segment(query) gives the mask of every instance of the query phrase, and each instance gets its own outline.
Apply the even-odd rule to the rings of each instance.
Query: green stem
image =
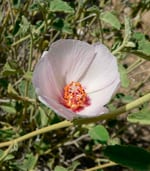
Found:
[[[30,42],[30,52],[28,64],[28,73],[31,69],[31,66],[33,53],[33,35],[31,29],[30,31],[30,39],[31,37]]]
[[[67,120],[63,121],[59,123],[52,125],[51,125],[47,127],[42,128],[35,131],[29,133],[25,135],[20,137],[13,140],[8,141],[6,142],[0,143],[0,147],[2,147],[9,146],[9,145],[17,143],[28,139],[41,134],[54,130],[66,127],[72,126],[74,124],[69,121],[65,121]]]
[[[14,18],[13,14],[12,5],[10,1],[11,0],[8,0],[8,4],[10,11],[10,16],[12,24],[13,26],[14,24]]]
[[[134,108],[137,107],[142,104],[146,102],[150,101],[150,93],[147,94],[138,99],[131,102],[132,103],[126,104],[126,105],[119,108],[114,111],[110,112],[106,113],[108,114],[103,114],[99,116],[91,118],[87,118],[79,119],[75,120],[74,123],[81,124],[86,124],[99,121],[110,119],[115,117]]]
[[[4,152],[0,158],[0,165],[2,162],[5,158],[10,152],[13,146],[13,144],[10,144],[9,146]]]
[[[79,120],[79,119],[74,121],[75,123],[82,124],[88,124],[88,123],[100,121],[105,120],[116,117],[117,116],[134,108],[137,107],[142,104],[146,102],[150,101],[150,93],[146,94],[146,95],[139,98],[140,99],[135,100],[128,104],[125,104],[127,105],[121,107],[114,111],[110,112],[106,114],[103,114],[99,116],[92,118],[84,118]]]
[[[134,62],[127,70],[127,74],[128,73],[132,71],[139,66],[144,62],[146,61],[143,59],[138,58],[136,62],[135,60],[135,64]]]
[[[121,107],[114,111],[110,112],[106,114],[101,115],[97,117],[91,118],[77,119],[72,122],[68,121],[63,121],[56,124],[45,127],[35,131],[29,133],[25,135],[15,139],[5,142],[0,143],[0,147],[5,147],[10,145],[13,144],[23,141],[38,135],[41,134],[54,130],[71,126],[73,126],[73,124],[87,124],[93,122],[102,121],[100,120],[105,120],[116,117],[117,116],[138,106],[146,102],[150,101],[150,93],[148,93],[148,94],[122,107]]]
[[[96,16],[96,14],[92,14],[90,15],[85,17],[81,19],[77,20],[77,24],[78,23],[82,22],[88,19]],[[92,21],[92,23],[93,23],[93,22]],[[90,25],[91,25],[91,24],[90,23]]]
[[[33,37],[32,32],[30,27],[30,52],[29,56],[28,65],[27,72],[30,72],[31,68],[32,59],[33,51]],[[27,104],[25,104],[25,106],[23,110],[23,113],[21,118],[20,123],[24,123],[22,121],[24,120],[26,115],[28,105],[27,107]],[[24,95],[26,97],[28,96],[29,86],[29,82],[30,84],[29,80],[26,80]]]
[[[32,57],[33,53],[33,36],[31,30],[30,31],[30,39],[31,37],[30,44],[30,51],[28,63],[28,67],[27,72],[30,72],[31,68]],[[25,96],[28,96],[29,82],[29,80],[26,81],[25,92]]]
[[[99,23],[100,31],[101,41],[104,45],[104,41],[103,30],[101,19],[99,16],[98,25]]]
[[[28,35],[24,37],[17,41],[12,44],[12,46],[15,46],[20,43],[28,39],[29,37],[30,39],[30,35]]]
[[[13,43],[12,46],[17,46],[15,45],[19,44],[24,41],[30,38],[31,34],[28,35]],[[44,23],[42,24],[41,25],[38,29],[37,29],[32,32],[32,35],[37,34],[39,33],[40,29],[42,29],[44,27]]]
[[[119,164],[112,162],[108,162],[110,163],[103,164],[95,167],[89,168],[91,169],[87,169],[84,171],[96,171],[96,170],[105,168],[117,165]]]
[[[129,18],[128,19],[125,15],[124,19],[125,25],[125,33],[123,41],[120,47],[119,47],[112,52],[113,55],[115,55],[122,51],[123,48],[124,50],[124,48],[130,39],[131,35],[131,28]]]
[[[60,33],[60,31],[57,31],[56,33],[51,40],[49,44],[49,46],[53,43]]]
[[[119,53],[125,46],[127,42],[126,39],[124,39],[121,45],[122,46],[120,46],[111,53],[114,55],[115,55]]]

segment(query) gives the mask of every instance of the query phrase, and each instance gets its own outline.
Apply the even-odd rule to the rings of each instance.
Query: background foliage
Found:
[[[150,0],[128,0],[124,1],[108,0],[78,0],[74,1],[60,0],[26,0],[1,0],[0,3],[0,141],[2,142],[14,139],[40,128],[60,122],[62,120],[52,111],[38,101],[31,81],[34,67],[41,55],[43,51],[48,49],[51,43],[61,38],[69,38],[83,40],[90,43],[101,42],[108,46],[116,56],[118,60],[119,70],[121,77],[121,86],[117,94],[108,105],[109,110],[114,110],[121,106],[130,102],[150,92],[150,87],[149,83],[150,79],[150,41],[149,43],[150,35],[149,23],[150,11]],[[113,119],[95,124],[81,125],[60,129],[28,139],[19,143],[14,143],[8,147],[1,148],[0,153],[0,170],[5,171],[48,171],[52,170],[57,171],[74,171],[89,170],[93,167],[94,170],[105,171],[125,171],[129,170],[146,171],[150,170],[150,136],[149,132],[150,116],[149,103],[145,103],[137,108],[118,117]],[[103,167],[106,163],[110,163],[110,167]],[[102,167],[94,169],[97,165]]]

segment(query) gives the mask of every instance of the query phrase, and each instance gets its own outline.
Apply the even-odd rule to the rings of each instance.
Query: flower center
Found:
[[[72,81],[71,83],[66,85],[64,88],[64,92],[63,96],[64,100],[64,105],[69,108],[73,110],[74,111],[78,111],[82,109],[86,106],[89,105],[89,99],[84,89],[80,83],[78,82],[74,82]]]

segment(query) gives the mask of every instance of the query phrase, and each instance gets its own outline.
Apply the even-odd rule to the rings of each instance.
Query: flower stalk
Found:
[[[94,167],[84,170],[87,171],[96,171],[96,170],[105,168],[117,165],[117,163],[111,162],[104,164]]]

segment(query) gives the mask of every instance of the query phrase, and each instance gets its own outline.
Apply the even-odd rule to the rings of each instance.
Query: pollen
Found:
[[[64,88],[64,92],[63,96],[64,100],[64,105],[69,108],[73,111],[78,111],[82,109],[89,104],[89,99],[87,95],[87,94],[82,86],[79,82],[74,82],[72,81],[71,83],[66,85]]]

